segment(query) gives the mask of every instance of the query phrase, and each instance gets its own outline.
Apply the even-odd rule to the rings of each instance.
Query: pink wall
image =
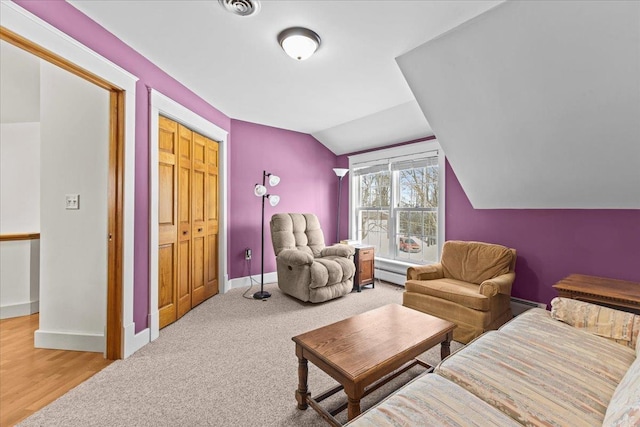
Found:
[[[475,240],[500,244],[517,249],[516,279],[512,292],[513,296],[535,301],[548,303],[557,294],[551,285],[571,273],[578,273],[640,282],[640,210],[597,210],[549,209],[539,210],[513,209],[477,210],[472,207],[453,170],[447,162],[446,171],[446,240]]]
[[[33,1],[15,0],[17,4],[139,78],[136,88],[136,127],[135,150],[136,154],[135,189],[134,298],[134,319],[137,333],[147,327],[149,277],[148,272],[149,268],[148,177],[149,138],[148,129],[149,107],[148,88],[153,88],[226,130],[230,130],[230,119],[224,114],[207,103],[141,55],[69,4],[62,0]]]
[[[251,274],[260,274],[261,214],[261,199],[253,194],[255,183],[261,183],[263,169],[278,176],[282,179],[276,187],[268,187],[269,193],[280,195],[280,202],[275,208],[265,203],[265,273],[276,271],[275,258],[270,238],[269,221],[273,214],[283,212],[314,213],[319,217],[328,245],[335,239],[336,228],[337,188],[338,180],[332,168],[336,167],[336,156],[310,135],[236,120],[231,120],[230,182],[229,199],[231,216],[229,225],[230,233],[230,249],[229,253],[230,279],[250,275],[244,257],[244,249],[250,247],[253,253]]]

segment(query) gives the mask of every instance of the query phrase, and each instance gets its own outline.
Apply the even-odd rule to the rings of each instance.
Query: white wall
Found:
[[[41,62],[41,211],[40,327],[35,336],[35,347],[54,348],[103,352],[105,348],[107,273],[107,211],[108,146],[109,142],[109,95],[107,91],[48,63]],[[65,194],[80,194],[80,210],[65,210]]]
[[[0,125],[0,234],[30,233],[39,232],[40,228],[40,123],[13,123]],[[4,96],[4,87],[3,89],[1,95]]]
[[[0,319],[29,315],[39,311],[39,255],[40,240],[34,240],[8,241],[0,242]]]
[[[40,232],[40,139],[39,106],[40,98],[39,59],[33,55],[2,41],[0,45],[0,168],[0,234],[12,234],[35,233]],[[28,315],[38,312],[39,288],[39,240],[0,241],[0,319]]]
[[[0,86],[2,93],[0,100],[0,123],[39,122],[39,58],[4,41],[0,41],[0,55],[2,59],[0,63]]]

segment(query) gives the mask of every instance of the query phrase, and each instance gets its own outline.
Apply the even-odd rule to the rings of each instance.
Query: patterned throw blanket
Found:
[[[591,333],[614,341],[618,343],[632,348],[636,348],[640,326],[640,315],[636,315],[593,304],[571,299],[556,297],[551,302],[551,317],[558,320]]]

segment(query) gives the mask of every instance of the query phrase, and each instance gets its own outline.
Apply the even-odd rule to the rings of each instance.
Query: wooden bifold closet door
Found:
[[[159,117],[159,239],[158,258],[159,262],[158,305],[161,328],[177,320],[199,303],[218,293],[218,143],[195,132],[165,117]]]

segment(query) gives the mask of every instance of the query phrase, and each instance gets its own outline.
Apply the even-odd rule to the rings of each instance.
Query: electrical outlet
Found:
[[[252,256],[252,252],[250,248],[246,248],[245,251],[245,260],[250,260]]]
[[[79,194],[66,194],[65,197],[65,208],[68,210],[78,210],[79,208]]]

